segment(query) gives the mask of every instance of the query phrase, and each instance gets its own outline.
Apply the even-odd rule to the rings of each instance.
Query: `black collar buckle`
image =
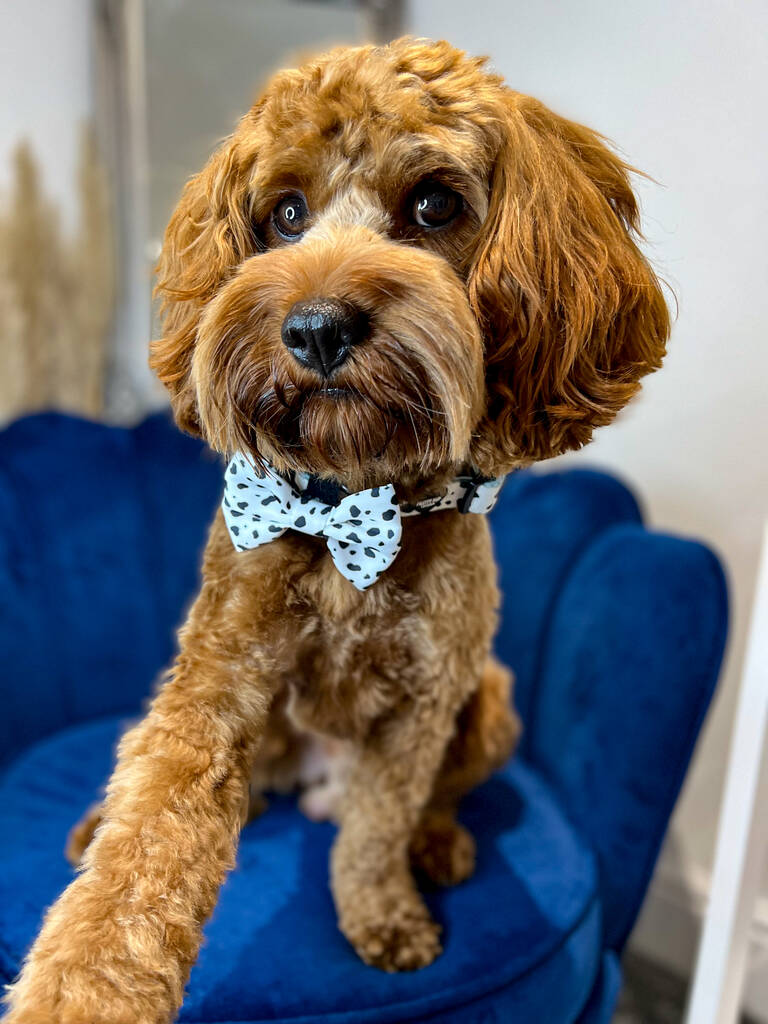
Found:
[[[481,485],[488,482],[492,478],[476,475],[476,476],[465,478],[461,478],[461,482],[465,488],[464,494],[457,500],[457,509],[460,514],[468,514],[471,510],[470,506],[477,494]]]

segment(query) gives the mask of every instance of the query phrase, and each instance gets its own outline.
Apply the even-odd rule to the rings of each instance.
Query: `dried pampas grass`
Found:
[[[45,194],[34,155],[25,141],[14,151],[13,187],[7,203],[0,213],[0,420],[6,422],[24,413],[44,409],[59,409],[97,418],[103,413],[106,358],[115,290],[114,248],[111,209],[105,172],[89,129],[82,133],[78,188],[79,206],[77,227],[71,237],[64,231],[58,209]]]

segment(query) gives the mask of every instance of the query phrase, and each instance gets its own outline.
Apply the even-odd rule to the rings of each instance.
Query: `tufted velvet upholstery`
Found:
[[[327,885],[327,857],[333,829],[303,820],[290,799],[281,798],[243,833],[238,866],[224,887],[180,1020],[205,1024],[407,1022],[605,1024],[610,1018],[620,981],[619,956],[645,892],[661,840],[715,684],[725,639],[727,614],[723,574],[713,553],[698,543],[649,532],[628,489],[603,473],[523,473],[510,480],[492,517],[505,597],[497,651],[517,672],[516,698],[527,727],[521,755],[466,801],[462,816],[479,838],[476,878],[454,890],[427,894],[445,930],[445,954],[432,966],[414,974],[389,976],[361,964],[337,931]],[[109,428],[63,416],[43,415],[21,420],[0,434],[0,689],[0,981],[12,980],[44,909],[72,876],[61,853],[67,829],[97,794],[109,771],[115,739],[173,650],[173,632],[195,587],[199,554],[220,487],[220,465],[196,442],[178,434],[162,416],[153,417],[133,430]],[[186,511],[171,527],[167,496]]]

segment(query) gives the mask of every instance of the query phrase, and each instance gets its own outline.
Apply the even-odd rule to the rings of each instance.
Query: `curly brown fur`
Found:
[[[402,500],[430,494],[468,465],[491,476],[583,444],[624,405],[663,356],[669,318],[657,280],[636,244],[637,210],[627,168],[595,133],[556,116],[447,44],[402,40],[384,48],[341,49],[277,77],[202,172],[188,184],[169,225],[159,269],[165,333],[152,347],[152,364],[171,394],[177,422],[223,452],[239,449],[282,470],[307,470],[356,490],[392,480]],[[489,534],[484,518],[448,511],[405,520],[402,553],[376,586],[361,594],[336,571],[321,540],[293,533],[259,549],[236,553],[219,513],[213,523],[204,561],[202,590],[180,635],[180,652],[146,719],[126,735],[83,871],[51,909],[10,998],[9,1024],[165,1024],[175,1015],[220,883],[233,863],[253,766],[261,785],[300,773],[302,732],[341,744],[344,767],[326,811],[341,822],[332,857],[332,884],[341,929],[365,961],[388,970],[421,968],[440,953],[439,931],[416,888],[410,863],[437,881],[455,883],[473,870],[473,839],[454,822],[458,800],[506,758],[517,734],[504,671],[488,660],[499,600]],[[280,325],[294,302],[323,296],[353,304],[369,319],[369,335],[335,373],[333,393],[281,343]],[[457,219],[439,229],[420,229],[410,216],[415,187],[436,180],[463,197]],[[281,239],[269,216],[286,192],[303,192],[309,212],[308,229],[295,245]]]

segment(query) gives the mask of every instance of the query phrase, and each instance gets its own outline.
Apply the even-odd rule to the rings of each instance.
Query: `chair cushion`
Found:
[[[472,881],[450,890],[428,892],[427,900],[444,929],[445,952],[432,966],[412,974],[388,975],[361,963],[338,930],[328,885],[328,856],[334,828],[305,821],[290,798],[275,798],[266,814],[243,830],[237,868],[224,884],[179,1021],[229,1024],[258,1021],[336,1024],[419,1021],[485,1024],[512,1020],[559,1024],[575,1020],[588,1000],[602,960],[602,930],[594,856],[567,822],[545,784],[521,761],[514,761],[466,800],[462,818],[478,839],[478,870]],[[11,765],[0,783],[0,974],[11,981],[39,926],[43,911],[73,876],[62,854],[67,831],[95,798],[111,767],[116,739],[123,723],[112,717],[70,728],[31,747]]]

